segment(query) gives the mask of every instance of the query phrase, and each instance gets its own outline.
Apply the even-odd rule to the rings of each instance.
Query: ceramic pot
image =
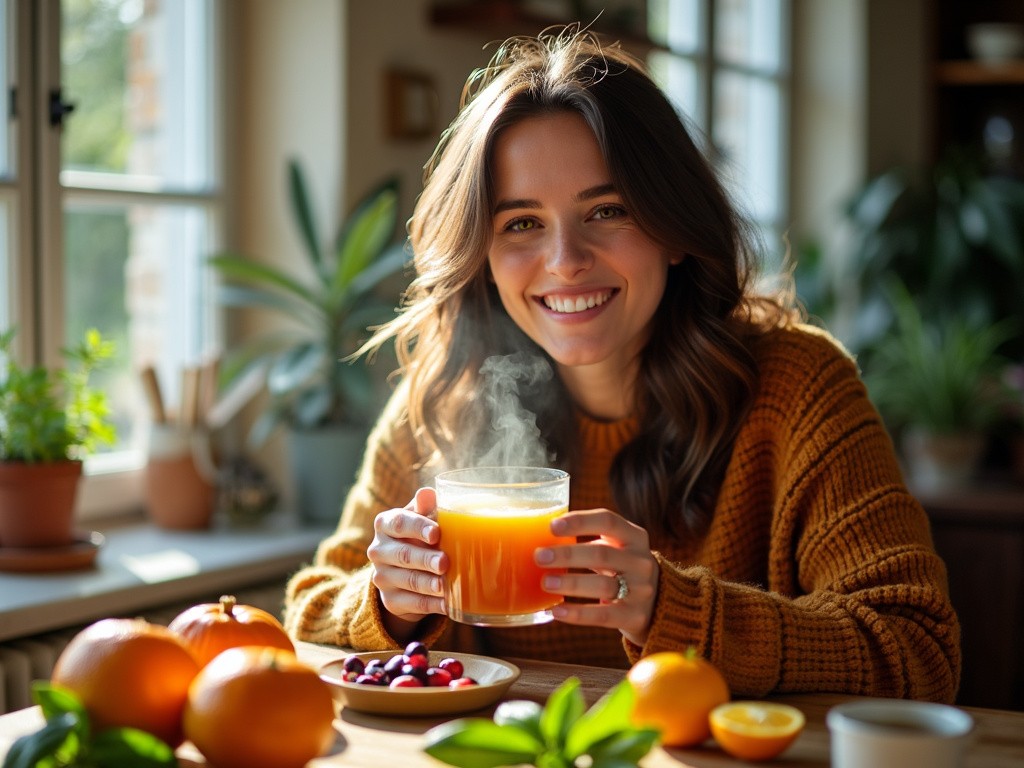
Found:
[[[288,450],[291,473],[299,519],[305,523],[334,525],[338,523],[342,504],[355,479],[363,454],[368,431],[365,427],[336,427],[311,430],[293,430],[289,432]]]
[[[984,454],[986,439],[984,435],[972,433],[958,434],[938,434],[919,428],[910,428],[903,437],[903,453],[908,476],[907,481],[913,490],[925,493],[938,493],[967,487],[975,477]]]
[[[82,474],[82,461],[66,461],[33,463],[15,462],[0,462],[0,546],[10,548],[67,546],[73,542],[73,518],[79,481]]]
[[[209,457],[208,435],[198,430],[188,430],[171,425],[152,425],[144,482],[147,511],[154,524],[161,528],[175,530],[205,529],[211,525],[215,504],[215,476]]]

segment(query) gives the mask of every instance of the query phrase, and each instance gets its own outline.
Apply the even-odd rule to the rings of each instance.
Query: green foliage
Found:
[[[177,761],[171,747],[153,735],[134,728],[111,728],[93,734],[88,714],[80,700],[71,692],[45,682],[36,681],[33,685],[33,698],[42,710],[46,723],[40,730],[17,739],[5,757],[2,768],[156,768],[163,766],[177,766]]]
[[[897,280],[888,281],[888,289],[896,316],[895,328],[874,347],[870,367],[865,374],[865,382],[876,404],[893,427],[918,426],[936,434],[983,433],[997,422],[1008,404],[1009,392],[1003,388],[999,377],[1007,362],[996,353],[1002,343],[1013,336],[1009,320],[996,324],[986,324],[956,316],[948,316],[932,323],[926,322],[906,288]]]
[[[970,324],[987,324],[1022,315],[1019,290],[1024,283],[1024,183],[1016,179],[986,174],[981,164],[961,152],[952,149],[938,164],[915,172],[897,167],[870,180],[849,202],[845,214],[853,229],[854,241],[843,282],[851,284],[859,305],[849,346],[856,350],[870,347],[887,332],[896,314],[884,288],[888,275],[895,275],[904,283],[925,318],[959,318]],[[1010,349],[1011,354],[1024,354],[1024,349]]]
[[[630,718],[633,704],[633,689],[628,681],[622,681],[587,711],[578,678],[569,678],[550,695],[544,707],[529,701],[509,701],[498,706],[493,719],[467,718],[450,721],[431,729],[426,735],[426,752],[442,762],[461,768],[488,768],[527,764],[543,768],[573,768],[584,755],[590,768],[625,768],[635,765],[653,747],[660,735],[657,730],[632,726]]]
[[[303,242],[307,268],[312,268],[313,280],[230,253],[212,257],[209,264],[226,279],[219,296],[226,306],[268,309],[284,315],[300,327],[298,331],[283,329],[254,338],[229,352],[222,370],[222,383],[228,387],[252,369],[260,370],[270,397],[270,406],[254,426],[250,439],[255,445],[264,441],[278,424],[286,423],[298,428],[348,423],[366,423],[371,419],[372,383],[365,366],[349,359],[365,339],[367,328],[392,318],[397,301],[380,300],[373,291],[404,267],[407,259],[402,244],[393,242],[398,206],[397,179],[386,180],[361,201],[342,225],[333,249],[323,249],[300,165],[294,161],[289,162],[289,197],[294,218]]]
[[[10,346],[15,333],[13,329],[0,335],[0,355],[5,361],[0,374],[0,461],[48,462],[82,458],[102,444],[113,443],[116,431],[109,419],[110,411],[105,393],[89,387],[90,374],[113,356],[113,345],[103,339],[97,330],[89,330],[80,345],[63,351],[74,368],[49,369],[42,366],[23,368],[10,356]]]

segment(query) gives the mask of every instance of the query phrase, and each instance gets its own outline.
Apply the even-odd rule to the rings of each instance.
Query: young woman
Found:
[[[508,41],[485,69],[469,78],[460,111],[430,161],[410,229],[416,272],[403,312],[372,343],[395,338],[404,376],[370,438],[360,479],[347,500],[337,532],[321,544],[314,564],[293,576],[287,592],[286,626],[296,638],[373,650],[398,647],[414,637],[438,648],[626,667],[647,653],[695,647],[723,671],[735,695],[819,690],[952,701],[959,677],[959,626],[947,596],[945,568],[933,549],[926,516],[903,484],[891,443],[848,355],[824,333],[801,324],[784,301],[755,293],[753,253],[741,220],[672,106],[634,58],[569,29],[561,34]],[[538,359],[552,371],[549,381],[521,381],[519,405],[534,417],[548,460],[572,473],[570,511],[551,525],[557,535],[578,537],[578,544],[537,549],[536,563],[568,572],[544,577],[544,589],[566,598],[549,624],[516,629],[472,628],[445,619],[441,583],[448,564],[440,550],[431,480],[440,469],[473,463],[494,413],[484,392],[487,362],[496,359]]]

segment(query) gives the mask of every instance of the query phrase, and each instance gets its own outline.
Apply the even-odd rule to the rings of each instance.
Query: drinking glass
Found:
[[[437,519],[441,532],[440,548],[449,558],[449,569],[445,578],[444,596],[447,615],[457,622],[483,626],[523,626],[548,622],[553,619],[550,609],[562,601],[561,596],[545,592],[541,585],[545,573],[564,573],[564,569],[544,569],[533,563],[536,548],[575,542],[575,537],[555,537],[550,530],[551,520],[567,512],[569,497],[569,474],[561,470],[535,467],[480,467],[443,472],[436,477]]]

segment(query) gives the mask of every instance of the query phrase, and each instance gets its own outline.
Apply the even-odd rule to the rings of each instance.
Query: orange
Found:
[[[89,715],[94,732],[113,727],[133,727],[149,732],[174,747],[183,742],[181,718],[189,686],[199,669],[199,665],[179,637],[165,627],[137,619],[104,619],[85,628],[72,639],[57,659],[50,681],[70,690],[80,698]]]
[[[299,768],[325,751],[334,741],[334,705],[329,687],[312,668],[299,661],[293,653],[282,649],[250,646],[225,650],[204,667],[190,687],[183,718],[185,735],[210,763],[220,768]]]
[[[661,731],[661,741],[665,746],[682,747],[698,745],[710,737],[708,715],[715,707],[728,701],[730,695],[726,681],[718,669],[708,661],[702,658],[691,648],[686,653],[672,652],[660,652],[644,657],[629,670],[627,677],[634,690],[633,722],[639,726],[654,727]]]
[[[782,753],[798,736],[805,724],[805,717],[801,711],[791,706],[772,702],[754,701],[738,701],[717,706],[710,714],[709,719],[712,735],[725,752],[741,759],[754,761],[771,759]]]
[[[219,603],[209,603],[192,606],[181,613],[170,622],[168,628],[181,636],[200,664],[204,666],[221,652],[230,648],[250,645],[275,647],[294,652],[294,646],[280,622],[271,614],[259,608],[237,604],[234,596],[226,595],[221,597]]]

